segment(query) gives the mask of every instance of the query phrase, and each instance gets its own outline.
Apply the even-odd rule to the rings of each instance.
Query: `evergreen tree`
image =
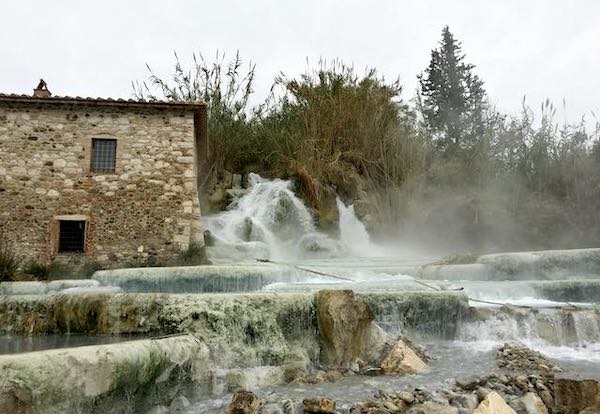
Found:
[[[473,72],[474,65],[465,63],[460,43],[454,38],[447,25],[442,32],[442,38],[439,48],[432,50],[430,63],[424,74],[418,77],[420,86],[419,97],[419,106],[426,125],[434,135],[437,144],[444,153],[451,155],[473,147],[484,134],[484,115],[487,108],[486,95],[482,81]]]

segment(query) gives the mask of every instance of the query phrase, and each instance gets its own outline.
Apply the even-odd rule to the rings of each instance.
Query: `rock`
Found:
[[[464,377],[457,377],[455,381],[457,386],[462,389],[465,390],[474,390],[478,387],[479,383],[479,377],[475,376],[466,376]]]
[[[381,363],[381,368],[384,374],[409,374],[420,373],[424,371],[428,368],[427,364],[409,347],[400,339],[389,352]]]
[[[408,404],[412,404],[415,400],[415,396],[411,393],[407,391],[402,391],[397,394],[398,398],[399,398]]]
[[[336,409],[336,405],[334,401],[331,400],[324,397],[311,397],[303,400],[303,412],[307,414],[334,414]]]
[[[458,394],[452,398],[452,405],[453,405],[460,409],[462,408],[465,412],[471,413],[478,406],[479,402],[478,396],[475,394]]]
[[[190,402],[185,396],[181,395],[173,399],[170,405],[170,411],[174,413],[181,413],[191,406]]]
[[[507,342],[497,351],[496,358],[498,366],[510,370],[536,372],[545,377],[550,376],[555,372],[561,371],[560,367],[553,365],[540,353],[532,350],[516,342]]]
[[[301,379],[305,379],[306,373],[306,363],[302,361],[292,361],[284,365],[283,370],[283,375],[285,383],[290,383],[296,380]]]
[[[561,378],[555,379],[555,408],[563,410],[565,414],[577,414],[587,409],[595,410],[600,413],[600,380],[584,380]]]
[[[215,246],[215,245],[217,242],[216,238],[214,236],[210,230],[206,229],[203,233],[204,236],[205,246],[210,247]]]
[[[388,400],[383,403],[384,408],[389,411],[393,413],[397,412],[401,409],[398,406],[391,401]]]
[[[330,382],[336,382],[342,379],[343,378],[343,374],[338,371],[333,370],[331,371],[327,371],[323,376],[325,381]]]
[[[307,383],[312,384],[320,384],[326,381],[325,376],[325,372],[323,371],[318,371],[312,376],[307,379],[306,380]],[[292,383],[300,383],[302,382],[295,381]]]
[[[525,410],[524,414],[548,414],[548,411],[543,401],[537,394],[532,392],[528,392],[528,393],[524,395],[521,399],[521,401]]]
[[[429,401],[423,403],[413,407],[408,411],[408,414],[458,414],[459,412],[457,408],[452,406],[444,405]]]
[[[531,386],[527,377],[523,375],[522,375],[515,377],[515,382],[518,387],[525,391],[527,391]]]
[[[486,387],[480,387],[476,389],[475,393],[479,401],[479,402],[485,399],[490,392],[492,392],[492,390]]]
[[[324,346],[322,350],[323,362],[338,367],[346,368],[360,356],[363,339],[370,324],[374,320],[374,315],[368,303],[361,299],[356,299],[352,290],[322,290],[317,293],[317,313],[319,330]]]
[[[554,407],[554,399],[550,391],[546,389],[547,390],[542,390],[538,392],[538,394],[544,403],[546,407],[550,408]]]
[[[493,391],[487,395],[487,396],[477,407],[473,412],[473,414],[517,414],[504,400],[497,392]]]
[[[237,392],[234,394],[230,403],[226,408],[224,412],[226,414],[252,414],[257,413],[261,405],[260,401],[253,393],[248,391],[243,390]]]
[[[371,367],[363,371],[363,375],[368,376],[376,376],[383,375],[383,372],[381,368],[377,368]]]
[[[388,338],[384,330],[379,326],[372,322],[367,328],[362,346],[362,358],[367,364],[375,366],[380,364],[385,350]]]

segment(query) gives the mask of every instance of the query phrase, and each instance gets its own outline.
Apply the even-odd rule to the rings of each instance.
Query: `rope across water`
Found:
[[[294,268],[298,270],[322,276],[328,277],[353,283],[357,283],[355,280],[326,272],[319,271],[289,263],[273,261],[268,259],[256,259],[257,262],[269,263],[287,266]],[[468,300],[473,302],[493,305],[528,309],[541,308],[541,306],[518,305],[514,304],[490,301],[477,299],[467,296]],[[465,289],[463,287],[455,289],[443,289],[426,283],[413,278],[413,282],[436,291],[461,291]],[[558,302],[564,305],[575,309],[579,309],[581,308],[569,302]]]

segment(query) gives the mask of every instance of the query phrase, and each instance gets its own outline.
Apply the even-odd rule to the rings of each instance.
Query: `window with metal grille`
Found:
[[[116,147],[117,143],[116,139],[93,138],[92,141],[92,161],[91,170],[94,172],[114,172],[116,163]]]
[[[61,220],[59,223],[59,239],[58,252],[84,252],[85,238],[85,231],[86,223],[85,221],[65,220]]]

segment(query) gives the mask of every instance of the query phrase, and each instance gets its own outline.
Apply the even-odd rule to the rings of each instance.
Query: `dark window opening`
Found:
[[[85,236],[85,221],[65,220],[61,220],[59,223],[59,241],[58,252],[84,252]]]
[[[92,141],[92,161],[91,170],[94,172],[115,172],[116,158],[116,147],[117,143],[116,139],[106,139],[94,138]]]

